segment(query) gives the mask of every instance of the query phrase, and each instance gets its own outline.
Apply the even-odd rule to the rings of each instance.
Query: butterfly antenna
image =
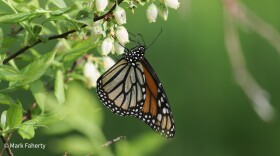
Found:
[[[142,45],[141,44],[138,40],[138,37],[134,34],[128,31],[129,34],[133,36],[133,37],[137,39],[137,41],[136,41],[131,38],[128,39],[130,40],[138,44],[138,45]]]
[[[136,38],[137,38],[137,36],[129,31],[128,32],[129,34]]]
[[[144,44],[145,47],[146,45],[146,44],[144,39],[142,35],[142,34],[139,33],[138,35],[141,37],[142,41]]]
[[[112,36],[117,43],[118,41],[118,44],[122,46],[124,49],[125,47],[125,52],[128,52],[130,50],[123,45],[113,36]]]
[[[161,30],[156,37],[152,42],[146,49],[147,49],[154,44],[154,43],[158,38],[162,32],[163,31],[162,27]]]
[[[141,45],[139,42],[134,40],[129,37],[129,40],[138,44],[139,45]]]

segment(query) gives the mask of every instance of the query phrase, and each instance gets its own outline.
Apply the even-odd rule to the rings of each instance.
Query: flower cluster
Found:
[[[166,21],[168,17],[168,8],[177,9],[179,7],[180,3],[179,4],[178,0],[160,0],[160,5],[158,7],[153,3],[150,4],[147,9],[146,13],[148,20],[150,23],[155,22],[156,22],[156,20],[159,14],[159,16],[160,16]]]
[[[129,37],[127,29],[123,26],[117,26],[114,32],[111,31],[111,33],[113,33],[116,38],[114,38],[111,36],[106,37],[102,42],[101,45],[101,51],[103,55],[108,55],[110,52],[120,54],[124,53],[124,49],[125,44],[129,42]]]
[[[100,43],[100,48],[102,55],[106,56],[110,53],[123,54],[125,49],[125,44],[129,42],[129,37],[128,32],[123,25],[127,22],[126,16],[126,12],[121,6],[117,5],[111,16],[107,19],[100,21],[94,23],[92,31],[94,37],[96,41],[100,41],[99,39],[102,38]],[[180,3],[176,0],[160,0],[158,5],[155,4],[155,0],[153,0],[148,6],[146,12],[147,18],[150,23],[155,22],[158,16],[162,17],[163,20],[167,20],[168,16],[168,8],[177,9]],[[95,2],[96,10],[99,12],[103,12],[106,8],[108,4],[108,0],[96,0]],[[129,3],[131,9],[135,8],[136,5],[131,0]],[[142,5],[149,2],[141,2],[141,6]]]
[[[127,29],[123,25],[127,23],[126,10],[119,5],[116,5],[116,7],[112,13],[104,19],[94,22],[92,29],[92,38],[95,43],[100,43],[100,48],[101,54],[107,59],[104,59],[102,66],[107,69],[115,63],[111,58],[107,56],[110,53],[115,53],[120,55],[125,52],[125,46],[129,41],[129,37]],[[139,1],[140,5],[148,4],[147,8],[146,13],[147,18],[150,23],[156,22],[157,17],[159,16],[166,21],[168,17],[168,8],[177,9],[180,4],[178,0],[159,0],[159,3],[155,3],[155,0],[151,2],[147,1],[145,2]],[[96,81],[100,74],[97,69],[97,67],[92,61],[88,60],[84,67],[84,75],[87,80],[89,86],[94,87],[96,86]],[[108,4],[108,0],[95,0],[95,5],[96,11],[101,13],[106,12]],[[137,5],[134,1],[123,1],[129,4],[129,9],[131,9],[133,13]]]

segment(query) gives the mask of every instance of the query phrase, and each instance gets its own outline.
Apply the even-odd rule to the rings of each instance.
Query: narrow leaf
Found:
[[[0,80],[10,81],[14,81],[19,79],[22,77],[19,74],[19,72],[17,70],[10,66],[4,65],[0,65]]]
[[[51,15],[56,16],[58,16],[68,12],[77,8],[75,6],[71,6],[73,7],[62,8],[58,10],[55,10],[51,12]]]
[[[10,84],[12,86],[21,86],[27,84],[36,80],[40,78],[47,70],[53,61],[56,53],[57,52],[53,51],[41,56],[41,57],[37,59],[25,67],[20,71],[21,75],[21,79]]]
[[[65,116],[65,114],[61,113],[53,113],[49,114],[45,114],[37,116],[35,116],[30,120],[29,120],[21,124],[24,125],[33,125],[31,126],[36,127],[40,126],[45,125],[56,122],[60,120],[63,120]]]
[[[39,80],[37,80],[35,81],[30,84],[30,88],[33,95],[36,101],[36,102],[41,110],[43,112],[44,112],[44,108],[47,96],[46,97],[46,93],[43,83]]]
[[[55,95],[57,99],[60,104],[63,104],[65,100],[64,85],[64,78],[63,74],[61,70],[57,70],[56,75],[54,92],[55,90]]]
[[[20,13],[14,14],[4,15],[0,16],[0,23],[14,23],[23,21],[29,18],[32,14],[31,12],[23,12],[25,13]]]

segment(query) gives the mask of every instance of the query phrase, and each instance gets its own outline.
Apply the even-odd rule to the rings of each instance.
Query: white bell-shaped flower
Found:
[[[105,56],[103,62],[104,68],[106,71],[112,67],[115,63],[115,62],[112,58],[107,56],[106,58]]]
[[[119,6],[117,6],[113,14],[114,14],[114,16],[118,24],[121,25],[126,23],[126,13],[124,9]]]
[[[107,55],[112,51],[113,47],[113,39],[110,37],[106,37],[108,38],[104,39],[101,45],[101,51],[103,55]]]
[[[176,9],[178,8],[180,4],[178,0],[163,0],[165,5],[171,8]]]
[[[123,45],[124,45],[124,44],[129,42],[129,36],[127,30],[124,26],[118,26],[116,29],[116,36],[118,41]]]
[[[158,14],[158,10],[156,5],[152,3],[152,4],[149,5],[146,11],[146,13],[148,20],[150,23],[155,22],[156,22],[156,21]]]
[[[161,7],[159,10],[159,15],[166,21],[167,21],[168,15],[168,8],[166,7]]]
[[[96,82],[97,80],[100,76],[101,75],[99,71],[98,71],[96,67],[91,61],[87,61],[84,66],[83,71],[84,77],[86,78],[88,86],[91,87],[96,87]]]
[[[105,10],[108,5],[108,0],[95,0],[96,7],[97,11],[101,12]]]
[[[122,47],[125,45],[120,45],[120,43],[116,42],[114,42],[114,49],[117,54],[123,54],[124,53],[124,49],[126,48]]]

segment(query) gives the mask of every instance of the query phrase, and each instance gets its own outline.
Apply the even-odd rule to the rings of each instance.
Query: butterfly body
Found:
[[[174,137],[175,132],[175,128],[174,121],[170,106],[165,92],[156,74],[149,63],[144,56],[146,48],[145,46],[139,45],[126,52],[119,61],[102,75],[101,75],[97,81],[97,93],[102,103],[114,113],[121,116],[134,116],[141,120],[151,127],[154,130],[158,132],[168,138]]]
[[[132,49],[127,53],[124,54],[124,57],[130,65],[135,66],[136,66],[136,62],[143,60],[146,48],[145,46],[138,46]]]

